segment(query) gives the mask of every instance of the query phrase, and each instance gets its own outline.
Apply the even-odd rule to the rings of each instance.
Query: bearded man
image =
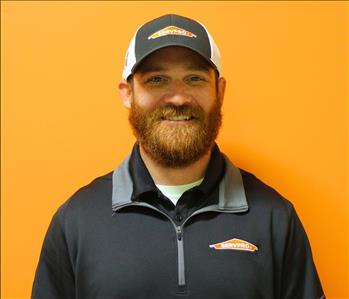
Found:
[[[33,286],[32,298],[77,298],[81,299],[96,298],[104,299],[119,298],[211,298],[325,298],[312,257],[310,246],[302,225],[291,203],[251,174],[234,166],[220,150],[215,142],[222,121],[221,108],[227,81],[221,76],[220,55],[212,37],[201,23],[179,15],[165,15],[147,23],[138,29],[129,46],[122,80],[118,85],[122,102],[130,111],[129,120],[137,140],[130,156],[114,171],[95,180],[77,192],[59,208],[53,218],[45,238]]]

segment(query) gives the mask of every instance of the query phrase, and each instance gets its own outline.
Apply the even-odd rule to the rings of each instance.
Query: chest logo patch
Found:
[[[235,238],[226,241],[210,245],[208,246],[211,248],[218,250],[234,250],[245,251],[254,252],[258,250],[258,247],[253,244],[246,241],[239,239]]]
[[[147,38],[150,39],[154,39],[158,38],[162,36],[171,35],[179,35],[196,38],[197,36],[191,32],[188,31],[175,26],[168,26],[154,33]]]

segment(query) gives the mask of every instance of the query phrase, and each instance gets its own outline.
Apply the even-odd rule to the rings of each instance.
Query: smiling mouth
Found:
[[[161,120],[172,121],[189,121],[194,119],[194,117],[190,116],[170,116],[166,117],[161,117]]]

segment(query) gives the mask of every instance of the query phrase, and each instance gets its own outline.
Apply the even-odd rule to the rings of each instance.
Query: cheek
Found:
[[[136,102],[138,106],[142,107],[145,110],[151,111],[152,110],[158,105],[159,101],[159,96],[153,93],[151,93],[143,91],[135,91],[133,95],[133,97],[132,101]]]
[[[203,92],[202,92],[195,95],[195,99],[196,99],[198,105],[202,107],[206,112],[210,111],[215,104],[217,100],[217,97],[215,92],[211,92],[213,91],[211,90]]]

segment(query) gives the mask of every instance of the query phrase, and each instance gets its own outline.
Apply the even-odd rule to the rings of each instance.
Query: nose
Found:
[[[179,106],[190,103],[193,101],[192,95],[190,93],[187,86],[185,86],[185,84],[181,82],[172,82],[166,94],[164,95],[163,100],[166,103],[170,103],[174,105]]]

